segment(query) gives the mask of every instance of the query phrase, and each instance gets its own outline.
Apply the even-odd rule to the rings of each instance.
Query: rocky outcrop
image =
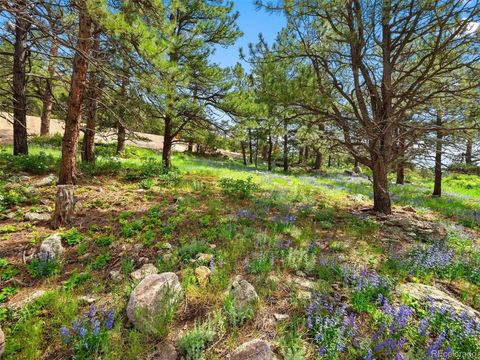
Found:
[[[246,342],[241,345],[233,352],[231,356],[231,360],[274,360],[275,356],[271,350],[269,345],[266,341],[259,339],[256,339]]]
[[[430,304],[436,308],[440,309],[444,309],[448,311],[452,311],[458,315],[466,317],[472,321],[480,322],[480,312],[464,304],[458,300],[444,292],[433,286],[416,283],[407,283],[397,286],[396,290],[400,294],[408,294],[410,297],[423,303]]]
[[[168,272],[166,273],[149,275],[142,280],[133,291],[130,296],[127,308],[127,316],[130,322],[139,330],[152,334],[156,333],[155,323],[164,311],[166,306],[173,306],[181,300],[183,293],[178,278],[175,273]]]
[[[43,240],[40,246],[39,251],[37,255],[38,258],[44,260],[50,259],[51,260],[60,258],[64,251],[61,240],[61,234],[56,233]]]
[[[448,233],[447,228],[443,225],[437,222],[433,222],[424,220],[414,214],[414,217],[410,218],[401,217],[390,219],[384,222],[384,229],[391,237],[401,240],[408,240],[406,241],[421,240],[427,242],[432,242],[441,241],[445,239]]]

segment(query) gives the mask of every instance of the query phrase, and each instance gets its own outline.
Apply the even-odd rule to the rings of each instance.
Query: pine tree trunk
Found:
[[[253,162],[253,146],[251,134],[251,130],[249,128],[248,132],[249,138],[249,163],[252,164]]]
[[[330,169],[332,162],[332,158],[330,154],[328,157],[328,163],[327,165]]]
[[[354,165],[353,172],[356,174],[361,174],[362,172],[361,167],[360,167],[358,159],[355,158],[354,161]]]
[[[373,166],[372,170],[373,174],[373,182],[374,204],[374,210],[381,213],[386,214],[391,214],[392,211],[391,206],[391,200],[389,192],[388,180],[387,175],[387,171],[383,157],[379,156],[375,154],[372,154],[372,158]]]
[[[242,141],[240,142],[242,154],[243,160],[244,165],[247,166],[246,148],[246,145],[244,141]]]
[[[443,141],[442,120],[442,116],[439,111],[437,113],[436,124],[437,128],[436,133],[436,145],[435,158],[434,181],[434,188],[432,196],[436,196],[440,197],[442,193],[442,163]]]
[[[309,160],[310,155],[309,152],[309,147],[307,146],[305,146],[304,155],[305,161],[308,162]]]
[[[299,164],[303,163],[304,157],[304,148],[302,145],[299,149],[299,157],[298,162]]]
[[[13,151],[14,155],[28,154],[27,122],[26,72],[27,48],[27,36],[30,26],[30,22],[25,17],[28,11],[25,0],[18,0],[17,4],[19,11],[15,23],[15,40],[13,66],[13,139]]]
[[[87,119],[85,133],[83,143],[82,161],[93,164],[95,163],[95,131],[97,120],[98,85],[97,76],[96,64],[90,64],[94,69],[90,71],[89,76],[86,104],[86,117]],[[92,56],[94,59],[98,59],[99,45],[100,44],[99,37],[100,33],[97,28],[95,30],[94,41],[92,49]]]
[[[318,148],[315,153],[315,159],[314,170],[321,170],[322,162],[322,154],[320,150]]]
[[[473,162],[473,143],[472,139],[467,139],[466,145],[465,160],[465,164],[467,165],[471,165]]]
[[[75,54],[73,62],[73,69],[72,76],[65,127],[65,131],[62,144],[62,157],[60,167],[59,184],[75,184],[76,180],[76,155],[79,136],[81,113],[81,107],[84,94],[87,71],[87,60],[85,55],[89,54],[92,44],[91,38],[92,32],[92,23],[86,9],[85,1],[79,2],[79,37],[77,45],[78,49]]]
[[[258,162],[258,154],[259,144],[259,140],[258,135],[256,139],[255,151],[255,155],[254,159],[255,167],[256,169]]]
[[[173,124],[171,118],[168,116],[166,116],[165,119],[164,140],[163,144],[162,157],[163,163],[166,168],[170,168],[171,166],[171,156],[173,140],[173,136],[172,132],[173,128]]]
[[[47,79],[44,91],[43,98],[43,104],[41,116],[41,121],[40,136],[48,136],[50,133],[50,129],[51,117],[53,106],[53,83],[56,72],[55,63],[55,57],[57,56],[58,48],[55,42],[52,41],[50,49],[50,55],[51,57],[48,69],[49,78]]]
[[[272,161],[273,143],[272,137],[270,134],[268,137],[268,142],[267,157],[268,167],[268,171],[272,171]]]
[[[77,48],[73,61],[73,69],[72,76],[65,127],[65,131],[62,144],[62,155],[60,167],[59,184],[57,191],[53,221],[53,225],[56,227],[69,223],[74,214],[75,201],[73,195],[76,178],[76,152],[78,144],[79,131],[80,127],[81,108],[84,92],[87,73],[87,60],[85,56],[89,54],[92,44],[91,40],[92,22],[87,12],[85,0],[79,3],[79,32]]]
[[[397,165],[396,174],[396,184],[403,185],[405,182],[405,169],[404,162],[401,160],[400,160]]]
[[[117,155],[124,152],[125,148],[126,130],[122,123],[119,120],[117,123],[117,144],[116,151]]]

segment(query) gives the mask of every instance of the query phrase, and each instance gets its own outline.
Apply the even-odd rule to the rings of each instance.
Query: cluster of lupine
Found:
[[[251,220],[255,220],[259,217],[257,212],[247,209],[240,209],[236,211],[236,216],[240,219]]]
[[[296,221],[296,216],[292,214],[288,213],[289,214],[276,216],[273,217],[273,221],[280,223],[286,226],[288,226],[292,224]]]
[[[412,273],[430,271],[442,271],[455,263],[455,252],[451,249],[443,242],[439,242],[425,248],[417,248],[410,252],[406,260],[403,260],[404,265],[409,267]]]
[[[307,327],[315,342],[319,348],[319,356],[325,358],[335,358],[337,354],[343,352],[353,337],[356,333],[356,319],[354,315],[347,313],[345,303],[341,303],[337,294],[335,293],[333,301],[325,298],[319,297],[310,303],[307,312]]]
[[[79,319],[74,320],[71,328],[66,326],[61,327],[60,332],[63,343],[67,345],[74,355],[74,359],[84,359],[101,352],[108,338],[108,331],[112,330],[114,323],[114,312],[113,308],[107,310],[103,308],[98,308],[92,304],[88,313],[84,315]]]
[[[398,360],[406,359],[408,353],[410,357],[438,360],[450,358],[452,352],[452,348],[461,349],[462,352],[475,356],[479,352],[477,339],[480,334],[480,325],[467,311],[459,315],[454,308],[446,306],[438,307],[433,300],[430,300],[429,310],[423,315],[415,326],[412,309],[402,303],[397,306],[391,305],[387,299],[380,294],[378,300],[383,316],[378,328],[373,337],[371,347],[365,359],[382,358],[390,358]],[[412,338],[415,328],[417,335]],[[406,333],[410,335],[407,340]]]
[[[388,299],[379,294],[378,300],[378,304],[381,305],[381,310],[383,314],[378,330],[374,333],[371,347],[365,359],[371,360],[372,358],[383,357],[391,359],[400,360],[405,359],[404,355],[406,351],[407,340],[406,336],[406,325],[412,320],[413,312],[411,308],[403,304],[396,306],[391,305]]]
[[[349,285],[354,287],[356,291],[361,291],[369,289],[386,289],[390,288],[392,284],[390,279],[379,274],[373,269],[369,269],[365,267],[358,269],[352,265],[346,265],[341,267],[342,276],[345,283]]]

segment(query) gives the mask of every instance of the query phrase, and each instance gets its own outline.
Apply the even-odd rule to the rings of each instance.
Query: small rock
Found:
[[[96,302],[96,298],[93,296],[83,295],[78,297],[78,300],[85,303],[92,304]]]
[[[134,251],[138,251],[137,252],[143,249],[144,247],[145,246],[141,243],[138,243],[133,246]]]
[[[156,274],[158,273],[158,269],[152,264],[150,263],[146,263],[148,264],[144,264],[141,268],[134,271],[130,274],[130,277],[135,281],[139,281],[150,275]]]
[[[63,254],[64,250],[61,240],[61,235],[58,233],[56,233],[43,240],[40,246],[37,256],[42,259],[57,259]]]
[[[266,341],[259,339],[255,339],[244,343],[241,345],[233,352],[231,356],[231,360],[271,360],[275,358],[271,350],[269,345]]]
[[[140,257],[138,260],[139,263],[146,263],[150,260],[146,257]]]
[[[29,221],[33,222],[40,221],[48,221],[51,219],[51,215],[47,213],[42,213],[27,212],[24,216],[25,221]]]
[[[174,346],[170,343],[163,343],[158,346],[158,350],[154,353],[153,360],[177,360],[178,357],[177,352]]]
[[[138,329],[147,333],[152,334],[156,333],[155,321],[157,316],[162,313],[164,304],[168,302],[172,304],[178,303],[183,296],[183,292],[176,274],[169,272],[168,273],[156,274],[150,275],[144,278],[136,287],[131,294],[127,306],[127,316],[130,322]],[[169,299],[164,298],[168,293]]]
[[[38,187],[48,186],[56,184],[58,182],[58,178],[56,175],[52,174],[49,175],[38,180],[34,185]]]
[[[259,298],[256,292],[254,287],[247,281],[243,279],[238,275],[233,282],[231,286],[230,292],[235,300],[235,305],[238,310],[246,306],[255,304]]]
[[[21,299],[9,302],[8,307],[13,310],[18,311],[38,298],[42,297],[45,293],[45,290],[36,290],[24,295],[23,295]]]
[[[203,263],[208,263],[213,259],[213,255],[211,254],[202,253],[198,253],[196,256],[196,262]]]
[[[317,286],[315,282],[303,277],[293,276],[287,277],[287,281],[291,284],[293,284],[298,287],[305,290],[309,290],[311,291],[316,290]]]
[[[273,315],[276,321],[284,321],[288,319],[289,319],[289,315],[288,314],[284,314],[274,313]]]
[[[211,271],[208,267],[204,266],[201,266],[195,269],[195,275],[200,286],[205,287],[207,284],[211,275]]]
[[[366,197],[362,194],[358,194],[354,196],[353,195],[353,200],[357,202],[362,202],[366,200]]]
[[[4,352],[5,348],[5,335],[2,329],[0,327],[0,358],[1,358]]]
[[[166,242],[162,244],[161,247],[162,249],[167,250],[171,250],[173,247],[170,243]]]
[[[297,292],[297,296],[300,301],[310,301],[312,297],[312,292],[304,290],[298,290]]]
[[[112,281],[116,282],[120,282],[122,281],[124,277],[123,276],[120,272],[121,271],[115,270],[111,270],[113,271],[110,271],[109,275],[112,280]]]

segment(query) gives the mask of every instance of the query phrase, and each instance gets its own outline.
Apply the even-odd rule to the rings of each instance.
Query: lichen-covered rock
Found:
[[[37,299],[45,295],[46,291],[42,289],[38,289],[40,290],[36,290],[24,293],[21,292],[12,298],[10,300],[7,305],[10,308],[17,311],[21,309],[27,305],[31,303]]]
[[[177,360],[178,358],[177,352],[174,346],[170,343],[163,343],[158,346],[158,350],[154,353],[153,358],[153,360]]]
[[[48,259],[52,260],[57,259],[63,254],[64,250],[61,240],[61,234],[56,233],[43,240],[41,244],[38,252],[37,257],[44,260]]]
[[[201,266],[195,269],[195,275],[200,286],[206,286],[208,282],[211,275],[211,271],[208,267],[204,266]]]
[[[34,185],[38,187],[48,186],[56,184],[58,181],[58,177],[55,175],[51,174],[38,180]]]
[[[255,339],[244,343],[241,345],[233,352],[231,356],[231,360],[272,360],[275,358],[273,353],[270,348],[269,344],[265,341],[260,339]]]
[[[49,221],[51,218],[51,214],[45,213],[41,213],[27,212],[26,214],[25,212],[24,219],[27,221],[35,222],[38,221]]]
[[[152,264],[150,263],[146,263],[148,264],[145,264],[140,268],[134,271],[130,274],[130,277],[135,281],[139,281],[150,275],[156,274],[158,273],[158,269]]]
[[[466,317],[471,321],[480,322],[480,312],[464,304],[458,300],[444,292],[433,286],[416,283],[406,283],[397,286],[396,290],[400,294],[404,293],[409,295],[410,297],[423,303],[429,303],[439,309],[444,309],[448,311],[452,311],[458,315]]]
[[[242,308],[250,305],[254,305],[258,301],[259,297],[254,288],[249,282],[243,279],[238,275],[233,282],[230,289],[230,293],[235,300],[235,306],[238,308]]]
[[[162,314],[166,306],[171,306],[179,302],[183,295],[183,293],[178,278],[175,273],[168,272],[166,273],[149,275],[142,280],[133,291],[130,297],[127,307],[127,316],[130,322],[138,329],[147,333],[156,334],[155,323]]]
[[[204,264],[208,264],[213,258],[213,256],[212,254],[202,253],[198,253],[196,256],[196,262]]]

